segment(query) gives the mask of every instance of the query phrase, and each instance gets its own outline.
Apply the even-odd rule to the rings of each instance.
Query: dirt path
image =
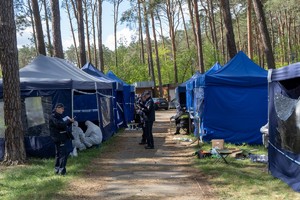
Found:
[[[176,113],[173,109],[168,111],[156,111],[156,120],[153,129],[155,148],[146,150],[143,145],[138,144],[141,138],[141,131],[125,131],[118,134],[115,142],[98,158],[94,160],[88,172],[82,178],[71,183],[68,189],[61,195],[65,199],[93,199],[126,200],[144,200],[148,199],[159,200],[177,200],[181,199],[186,200],[214,199],[213,194],[213,190],[206,180],[205,176],[191,166],[194,149],[188,142],[181,142],[174,140],[174,136],[169,131],[169,118]]]

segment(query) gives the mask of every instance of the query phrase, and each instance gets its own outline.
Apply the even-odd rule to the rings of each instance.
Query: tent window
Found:
[[[5,126],[4,119],[4,104],[2,100],[0,102],[0,138],[4,138],[5,134],[5,128],[4,124]]]
[[[52,112],[52,98],[50,97],[29,97],[22,101],[22,115],[25,115],[25,117],[22,117],[23,126],[25,131],[25,136],[49,136],[49,118]]]
[[[110,98],[106,97],[101,97],[100,100],[102,119],[102,123],[103,127],[105,127],[110,124],[111,114],[111,109],[110,109],[111,107]]]
[[[280,81],[280,83],[284,88],[288,90],[292,90],[298,88],[300,85],[300,77],[296,77],[296,78],[284,80]]]
[[[300,153],[300,100],[297,100],[286,97],[280,94],[275,94],[274,102],[275,106],[275,108],[278,118],[278,123],[277,130],[279,133],[277,139],[277,140],[281,145],[282,148],[286,150],[297,154]]]

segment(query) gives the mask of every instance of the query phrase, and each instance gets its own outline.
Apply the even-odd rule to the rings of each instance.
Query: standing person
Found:
[[[143,145],[147,144],[147,137],[145,129],[145,123],[146,115],[142,110],[140,104],[143,104],[144,106],[144,103],[142,99],[142,97],[138,97],[138,99],[136,105],[136,112],[140,119],[139,120],[139,125],[137,126],[142,128],[142,138],[140,143],[138,144]]]
[[[142,111],[144,112],[146,116],[145,121],[145,133],[147,140],[147,146],[145,146],[145,149],[154,149],[154,143],[152,130],[154,121],[155,121],[155,111],[153,99],[151,97],[151,92],[149,91],[145,91],[142,96],[143,104],[140,104],[141,110]]]
[[[74,119],[69,117],[63,117],[64,107],[65,106],[61,103],[57,103],[59,104],[56,104],[54,109],[50,117],[49,124],[50,130],[50,134],[55,144],[55,173],[61,175],[65,175],[66,173],[66,167],[68,155],[67,149],[65,143],[66,145],[67,140],[74,139],[71,134],[70,131],[70,124],[74,122]]]

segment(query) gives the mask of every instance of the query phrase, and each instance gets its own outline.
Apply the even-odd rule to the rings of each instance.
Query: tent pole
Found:
[[[71,96],[71,118],[75,117],[74,116],[74,89],[72,89]]]
[[[95,81],[95,88],[96,98],[98,113],[98,121],[99,125],[98,123],[99,127],[101,127],[100,116],[100,112],[101,112],[99,104],[98,91],[97,87],[97,83]]]

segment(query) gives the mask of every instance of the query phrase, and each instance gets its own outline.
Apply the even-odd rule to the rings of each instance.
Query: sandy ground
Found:
[[[213,195],[213,189],[209,184],[204,174],[191,166],[194,158],[193,154],[195,150],[193,146],[197,143],[190,145],[191,142],[184,142],[175,139],[179,137],[184,137],[183,135],[173,136],[174,130],[169,130],[170,126],[169,118],[176,113],[173,109],[167,111],[157,111],[153,131],[155,145],[155,149],[144,149],[144,146],[138,144],[141,138],[141,131],[126,130],[117,134],[116,141],[97,158],[93,162],[82,178],[72,182],[68,187],[57,199],[81,199],[136,200],[144,200],[148,199],[157,200],[200,200],[215,199]]]

